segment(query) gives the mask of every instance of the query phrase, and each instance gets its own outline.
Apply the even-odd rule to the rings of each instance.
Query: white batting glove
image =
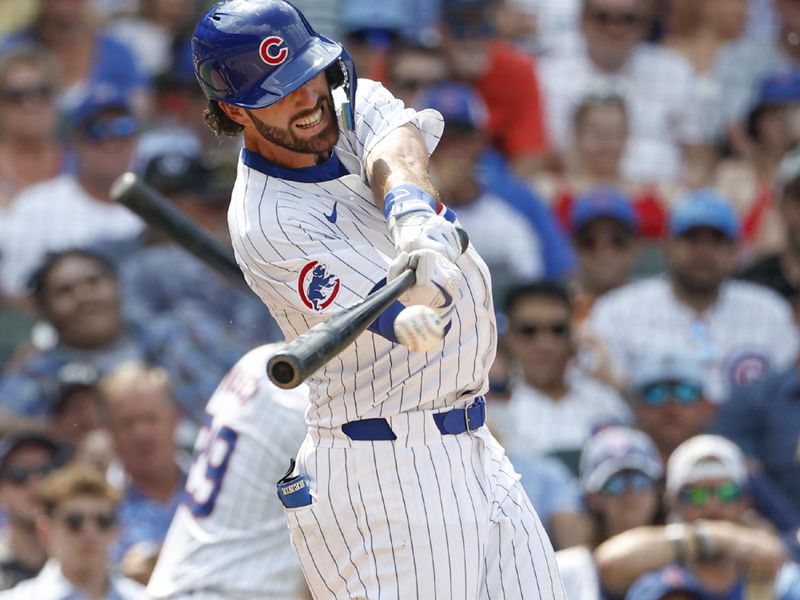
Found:
[[[431,250],[440,254],[451,262],[455,262],[462,253],[461,240],[454,225],[432,211],[419,211],[389,218],[388,225],[397,251],[410,253],[419,250]]]
[[[405,270],[409,268],[414,270],[416,275],[416,283],[399,298],[400,302],[406,306],[417,305],[425,305],[432,308],[442,315],[450,311],[461,296],[461,284],[463,280],[463,275],[461,271],[454,263],[432,249],[422,249],[411,252],[402,252],[390,263],[387,274],[387,282],[396,278]]]

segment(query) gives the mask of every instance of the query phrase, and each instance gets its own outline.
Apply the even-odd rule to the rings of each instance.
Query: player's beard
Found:
[[[271,126],[262,121],[251,111],[247,111],[258,132],[268,141],[278,146],[298,153],[319,155],[329,153],[338,141],[339,133],[335,110],[331,94],[321,98],[314,108],[293,116],[289,122],[294,123],[301,119],[311,115],[323,105],[329,121],[323,131],[310,138],[301,138],[297,136],[292,125],[287,129]]]

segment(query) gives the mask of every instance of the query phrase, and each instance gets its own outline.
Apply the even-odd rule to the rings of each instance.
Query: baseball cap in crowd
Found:
[[[614,426],[603,429],[591,437],[584,445],[580,460],[580,481],[585,492],[592,493],[600,491],[610,478],[621,471],[630,470],[642,472],[654,481],[660,479],[663,474],[662,462],[654,443],[645,433],[628,427]]]
[[[694,228],[706,227],[718,230],[730,239],[736,239],[739,234],[739,221],[735,211],[729,202],[722,195],[710,188],[704,188],[690,192],[684,196],[673,210],[669,224],[670,235],[679,236]]]
[[[478,39],[490,37],[495,34],[495,28],[489,14],[492,8],[490,0],[443,0],[441,6],[441,22],[451,34],[458,38],[465,39],[471,38]]]
[[[8,459],[15,451],[25,446],[37,446],[43,448],[52,452],[54,457],[54,464],[57,466],[63,463],[66,455],[66,449],[54,439],[43,432],[37,431],[19,431],[5,436],[0,443],[0,479],[5,475]]]
[[[362,0],[345,0],[341,18],[341,24],[346,34],[350,36],[355,35],[374,46],[382,47],[388,44],[404,29],[410,24],[410,17],[404,3],[398,0],[382,0],[365,4]]]
[[[483,101],[476,91],[468,85],[456,82],[445,82],[435,85],[423,91],[417,102],[419,108],[429,108],[434,109],[441,113],[447,125],[471,129],[484,129],[488,118],[487,110]]]
[[[787,69],[775,72],[769,74],[761,80],[758,90],[758,94],[754,105],[754,109],[758,109],[773,106],[779,106],[800,101],[800,71],[793,69]]]
[[[744,455],[736,444],[725,438],[717,435],[705,434],[693,437],[679,445],[673,452],[668,460],[666,480],[666,495],[675,498],[682,488],[699,480],[709,478],[728,479],[743,486],[747,481],[747,469]]]
[[[108,85],[98,85],[89,89],[80,99],[71,113],[71,119],[74,127],[82,127],[105,111],[116,110],[126,113],[132,113],[130,102],[126,94],[114,86]]]
[[[208,167],[199,154],[193,154],[182,152],[165,152],[151,156],[142,169],[144,181],[163,194],[168,195],[183,192],[188,192],[196,195],[202,199],[215,197],[214,175],[212,170]]]
[[[577,232],[592,221],[602,218],[612,219],[620,222],[633,231],[637,230],[637,218],[630,199],[626,194],[614,186],[599,186],[590,189],[576,198],[573,205],[570,217],[570,226],[573,232]]]
[[[631,383],[634,389],[639,390],[650,385],[669,381],[687,383],[703,388],[706,376],[702,363],[699,358],[691,352],[683,349],[652,348],[648,353],[643,355],[634,363],[631,375]]]
[[[51,412],[57,413],[65,404],[73,392],[86,389],[92,389],[97,386],[99,379],[99,373],[95,367],[91,365],[83,363],[68,363],[59,370],[57,377],[58,390],[51,408]]]

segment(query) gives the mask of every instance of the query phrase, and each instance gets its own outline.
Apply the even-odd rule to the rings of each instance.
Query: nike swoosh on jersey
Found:
[[[337,219],[337,207],[338,201],[334,203],[334,206],[330,215],[325,215],[326,219],[331,223],[335,223]]]
[[[432,282],[442,293],[444,298],[443,303],[438,308],[445,308],[451,305],[453,301],[452,295],[447,292],[445,288],[444,288],[436,282]]]

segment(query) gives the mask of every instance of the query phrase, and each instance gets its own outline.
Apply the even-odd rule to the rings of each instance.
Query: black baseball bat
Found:
[[[386,285],[369,295],[361,301],[313,327],[290,342],[270,358],[267,367],[267,372],[271,381],[280,388],[289,389],[296,387],[355,340],[373,321],[408,289],[413,286],[416,280],[415,271],[408,269]],[[464,230],[458,229],[462,253],[466,251],[469,243],[469,238]]]
[[[111,187],[109,197],[125,206],[153,227],[163,232],[170,238],[213,268],[225,278],[239,285],[246,286],[243,276],[230,251],[175,206],[159,192],[143,181],[135,173],[127,172],[118,177]]]

